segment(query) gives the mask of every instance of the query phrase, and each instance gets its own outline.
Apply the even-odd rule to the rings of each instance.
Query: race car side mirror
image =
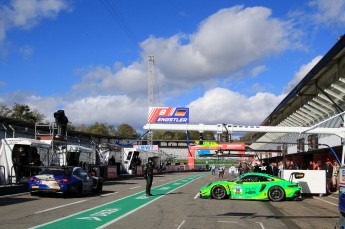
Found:
[[[304,178],[305,174],[304,173],[296,172],[294,173],[292,174],[294,174],[294,178],[296,179],[300,179]]]

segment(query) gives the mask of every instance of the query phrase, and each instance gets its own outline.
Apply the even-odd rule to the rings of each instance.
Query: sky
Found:
[[[0,0],[0,103],[11,107],[15,104],[25,104],[45,115],[48,121],[54,121],[53,113],[62,108],[72,125],[104,123],[117,127],[124,122],[132,126],[140,132],[148,117],[148,56],[154,56],[154,107],[188,107],[190,111],[190,124],[217,124],[222,123],[240,125],[259,125],[328,51],[336,44],[337,38],[345,33],[345,0],[291,0],[287,1],[267,0],[256,1],[250,0],[174,0],[168,1],[152,0]]]

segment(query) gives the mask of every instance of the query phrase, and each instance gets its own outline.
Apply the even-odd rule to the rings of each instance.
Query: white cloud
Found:
[[[142,129],[142,127],[147,121],[148,111],[147,100],[137,99],[132,99],[125,95],[119,96],[91,96],[83,98],[55,97],[44,97],[32,95],[28,92],[20,91],[22,92],[17,92],[6,95],[6,97],[11,99],[2,100],[0,97],[0,103],[11,106],[15,103],[29,105],[31,109],[36,109],[45,115],[47,120],[51,122],[55,120],[53,116],[54,112],[60,109],[64,110],[70,122],[74,125],[84,124],[89,125],[95,122],[99,122],[117,126],[123,123],[126,123],[138,129]]]
[[[295,75],[294,77],[283,90],[283,93],[289,93],[307,74],[317,63],[321,60],[322,56],[318,56],[316,57],[308,63],[304,65],[301,66],[299,70]]]
[[[139,129],[142,129],[143,124],[147,122],[148,109],[147,106],[143,106],[143,101],[139,100],[134,100],[126,96],[95,96],[72,101],[66,104],[64,108],[66,115],[73,123],[75,125],[84,123],[85,124],[90,124],[96,122],[108,123],[112,125],[117,126],[123,123],[127,123]]]
[[[6,34],[10,29],[15,28],[29,29],[37,25],[42,19],[49,18],[55,18],[60,11],[68,11],[71,9],[69,5],[68,1],[62,0],[11,0],[10,4],[2,6],[0,9],[0,44],[6,38]]]
[[[209,85],[217,85],[218,79],[237,77],[235,73],[242,70],[250,65],[261,61],[267,57],[283,51],[294,45],[289,41],[292,30],[288,22],[282,21],[271,17],[271,10],[263,7],[244,8],[242,5],[220,10],[203,21],[196,32],[190,35],[184,34],[177,34],[165,39],[151,36],[141,43],[142,51],[140,60],[126,67],[116,68],[116,72],[109,67],[97,66],[84,75],[80,83],[72,88],[81,92],[86,90],[96,93],[125,94],[133,98],[139,96],[146,96],[147,90],[147,56],[153,55],[155,59],[155,76],[162,92],[167,93],[166,96],[177,96],[189,90],[198,84],[206,82],[213,82]],[[267,69],[262,64],[251,71],[252,77]]]
[[[216,78],[233,73],[250,64],[259,61],[268,56],[282,51],[288,48],[290,44],[289,37],[292,31],[288,23],[271,17],[271,10],[267,8],[261,7],[243,8],[242,6],[237,6],[223,9],[212,15],[202,22],[197,32],[191,35],[178,34],[167,39],[151,37],[142,42],[143,56],[154,55],[157,63],[160,69],[167,77],[171,82],[176,81],[200,82],[208,78]]]
[[[243,125],[259,125],[279,103],[283,99],[284,95],[277,96],[270,93],[257,93],[255,96],[247,97],[236,92],[223,88],[216,88],[206,92],[204,96],[194,101],[187,106],[190,108],[190,115],[191,123],[217,124],[221,123]]]
[[[316,13],[313,14],[315,20],[319,23],[321,22],[326,24],[339,23],[344,23],[345,21],[345,0],[313,0],[309,2],[310,6],[311,6],[316,8]]]
[[[262,72],[268,70],[268,69],[265,65],[262,65],[258,66],[252,69],[251,71],[251,75],[254,77],[255,77],[261,73]]]

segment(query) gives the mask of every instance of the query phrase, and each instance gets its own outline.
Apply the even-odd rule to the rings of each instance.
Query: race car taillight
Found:
[[[69,179],[65,178],[61,179],[57,179],[56,181],[60,183],[65,183],[69,182]]]

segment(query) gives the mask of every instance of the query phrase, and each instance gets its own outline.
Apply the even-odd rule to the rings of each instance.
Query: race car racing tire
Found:
[[[277,186],[274,186],[269,189],[268,194],[270,200],[276,202],[282,201],[285,197],[285,193],[283,189],[281,187]]]
[[[97,193],[102,193],[103,186],[103,182],[99,181],[97,185],[96,192]]]
[[[80,181],[77,185],[77,194],[76,192],[77,197],[82,197],[83,195],[83,185]]]
[[[217,185],[213,187],[211,191],[211,194],[212,198],[220,200],[220,199],[224,199],[226,196],[227,195],[226,192],[225,188],[221,185]]]
[[[33,196],[38,196],[38,193],[36,192],[30,192],[30,195]]]

